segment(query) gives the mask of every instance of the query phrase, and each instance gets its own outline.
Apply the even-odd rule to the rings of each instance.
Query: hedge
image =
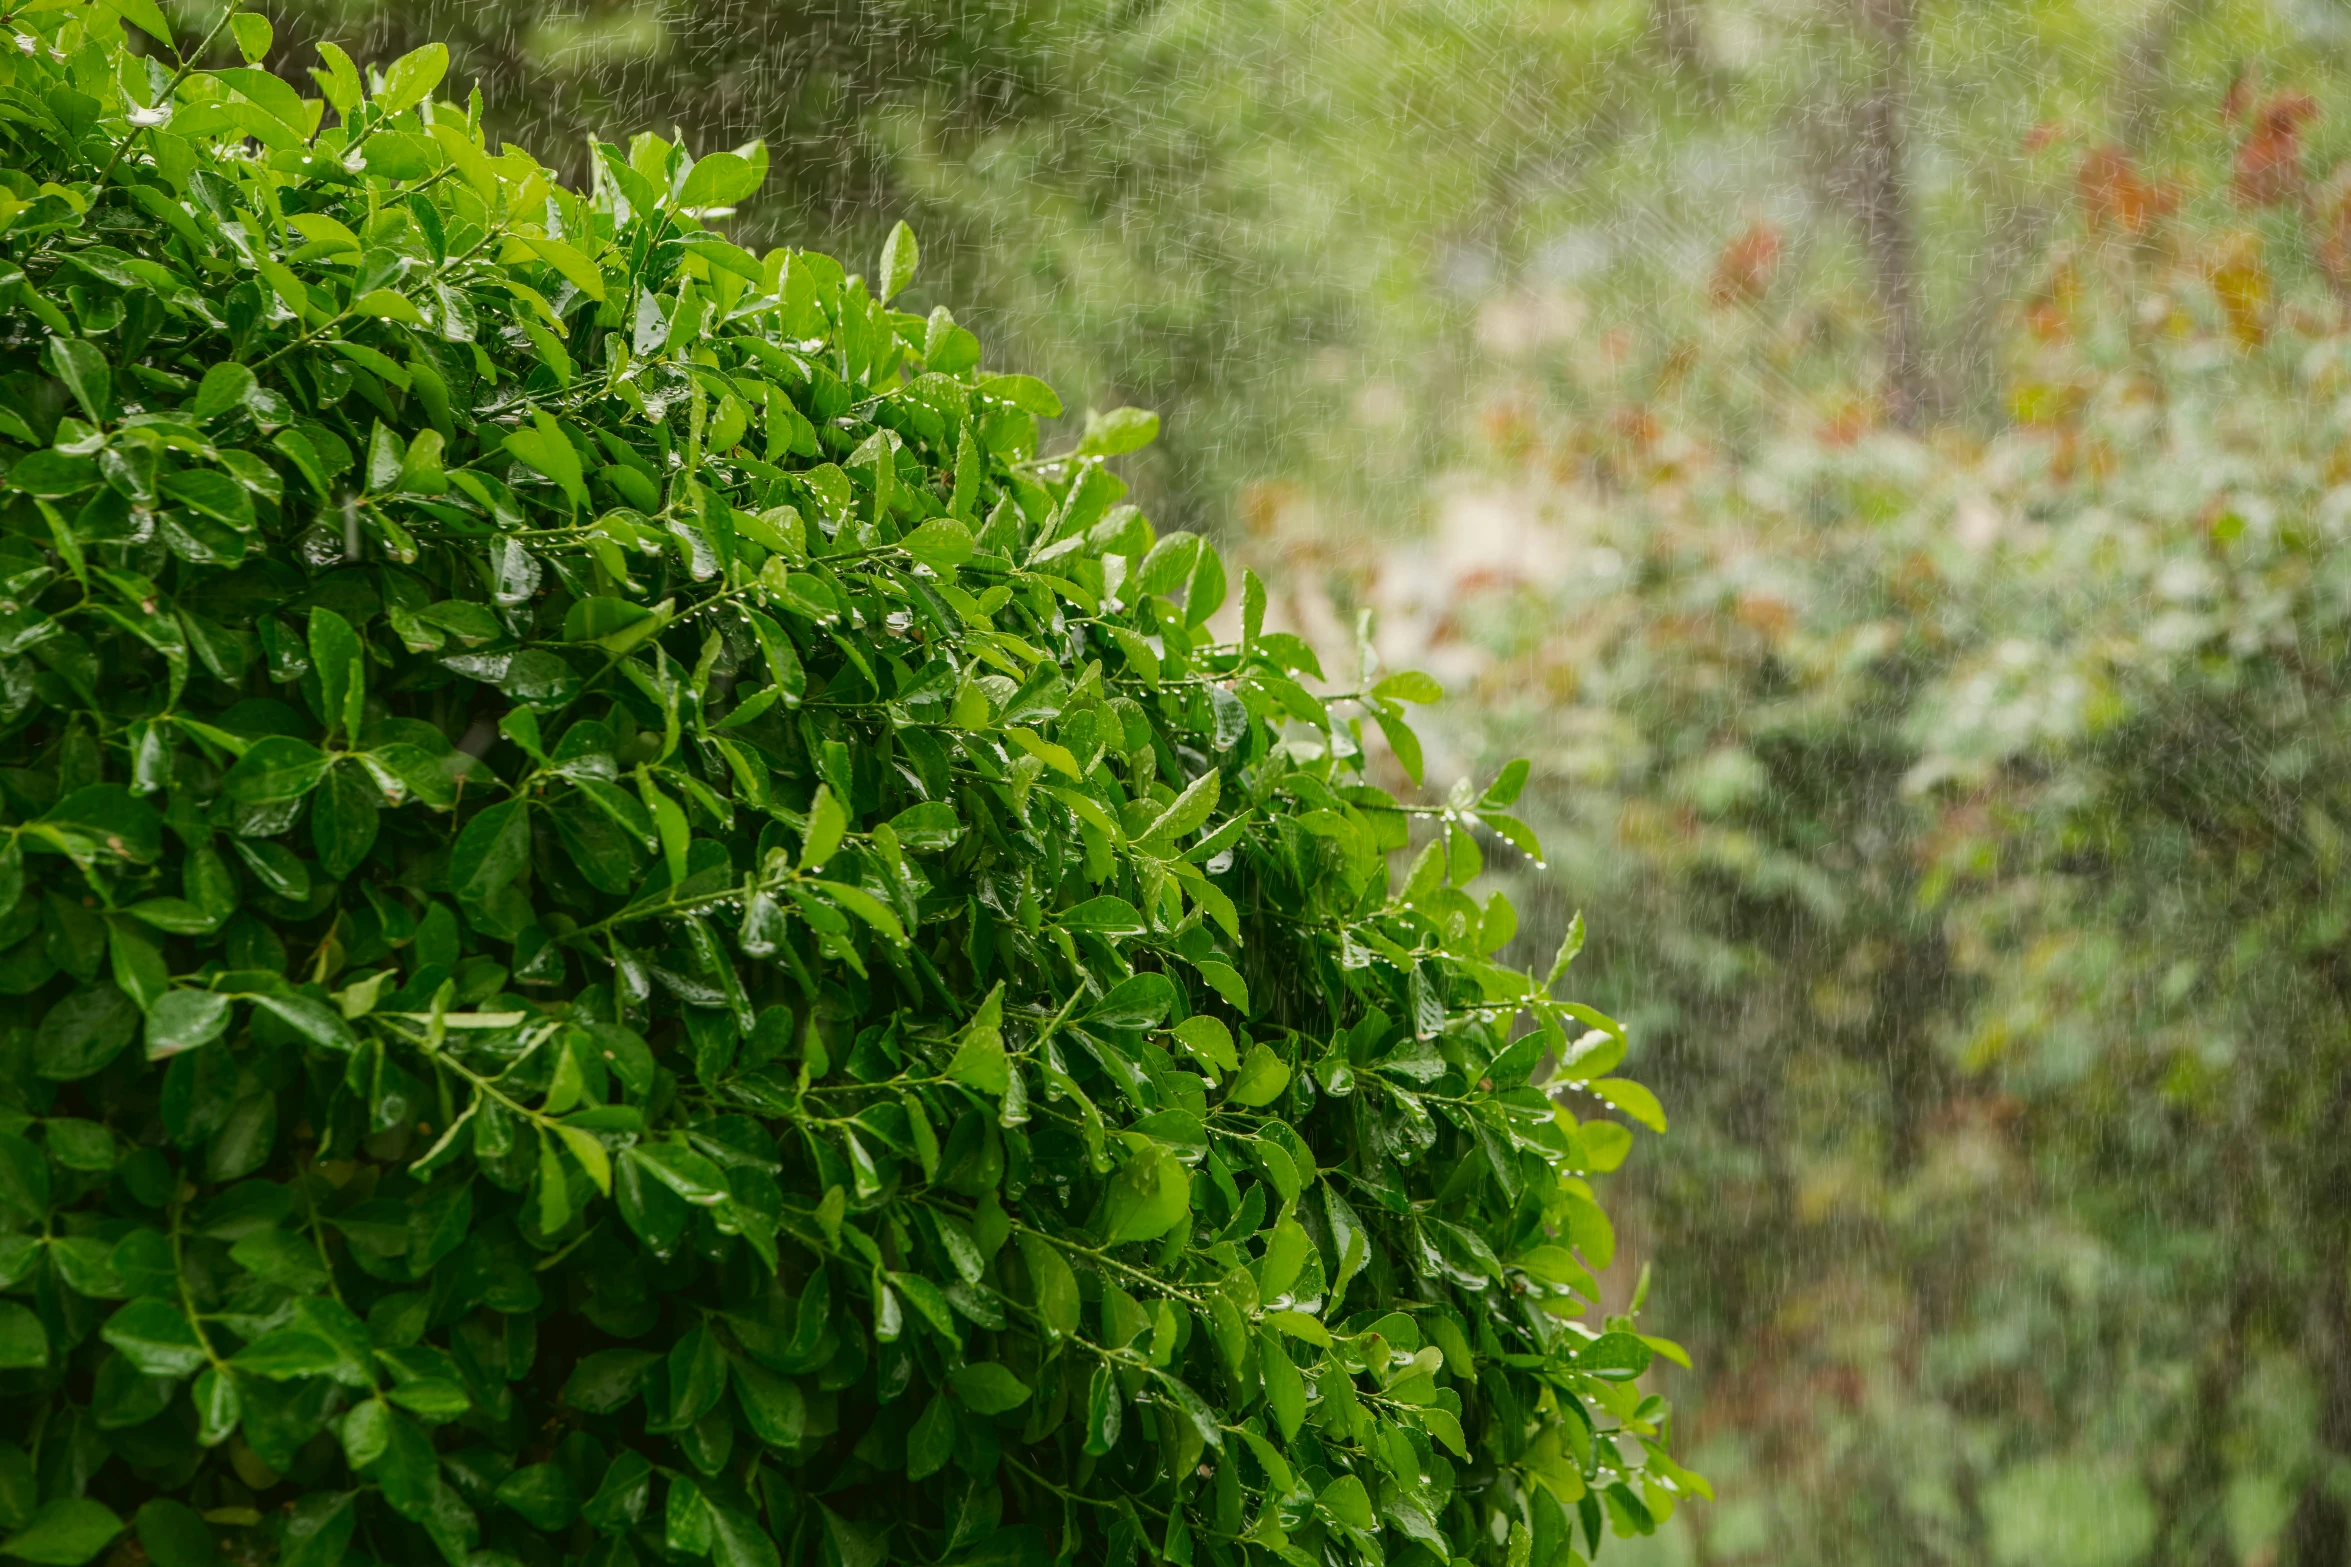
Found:
[[[1554,995],[1581,926],[1544,977],[1500,965],[1512,907],[1469,895],[1487,841],[1537,849],[1508,811],[1527,768],[1416,806],[1371,781],[1420,766],[1402,705],[1439,695],[1424,675],[1378,675],[1367,641],[1337,682],[1200,537],[1154,532],[1112,469],[1157,423],[1123,408],[1046,453],[1049,386],[993,372],[947,309],[894,310],[918,263],[902,224],[868,282],[820,253],[739,249],[722,223],[762,183],[764,152],[600,145],[577,191],[442,97],[438,45],[366,73],[326,43],[313,98],[259,67],[269,24],[232,11],[183,57],[153,0],[35,4],[0,62],[0,734],[0,1411],[0,1556],[155,1563],[828,1563],[1571,1563],[1704,1486],[1668,1456],[1669,1409],[1636,1380],[1669,1343],[1592,1313],[1615,1242],[1586,1177],[1626,1157],[1626,1127],[1554,1101],[1567,1084],[1663,1130],[1612,1020]]]

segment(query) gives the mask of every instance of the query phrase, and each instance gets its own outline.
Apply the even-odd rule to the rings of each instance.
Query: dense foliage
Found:
[[[1156,535],[1106,464],[1155,433],[1138,410],[1095,416],[1071,450],[1039,454],[1044,383],[983,372],[968,330],[888,308],[917,265],[901,228],[870,283],[810,251],[745,252],[709,226],[761,181],[761,149],[695,158],[653,136],[598,149],[592,190],[577,194],[436,93],[447,55],[430,46],[373,73],[326,47],[315,99],[254,66],[195,69],[212,47],[265,55],[269,25],[232,12],[182,61],[150,0],[20,9],[23,48],[0,56],[8,339],[0,347],[0,720],[5,726],[0,1127],[0,1555],[74,1567],[131,1530],[153,1562],[714,1562],[1421,1562],[1562,1567],[1704,1487],[1669,1457],[1670,1412],[1637,1381],[1665,1342],[1590,1315],[1614,1235],[1585,1177],[1625,1158],[1627,1129],[1556,1105],[1537,1068],[1662,1129],[1609,1018],[1551,994],[1581,940],[1577,923],[1545,976],[1500,967],[1512,906],[1471,897],[1484,834],[1534,846],[1508,810],[1528,770],[1410,807],[1368,781],[1368,753],[1419,771],[1401,704],[1439,694],[1369,655],[1331,696],[1313,649],[1264,625],[1265,591],[1191,534]]]

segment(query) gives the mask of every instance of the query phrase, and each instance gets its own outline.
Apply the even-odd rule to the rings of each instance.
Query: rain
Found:
[[[299,80],[330,41],[367,63],[446,39],[453,97],[477,88],[494,132],[583,177],[590,143],[650,128],[702,152],[765,140],[770,179],[728,224],[739,239],[872,258],[901,219],[921,235],[925,268],[900,308],[949,306],[1003,364],[1061,385],[1072,409],[1152,408],[1165,434],[1128,469],[1155,524],[1210,533],[1268,583],[1270,615],[1352,679],[1359,634],[1384,669],[1427,668],[1448,692],[1427,730],[1431,789],[1530,758],[1524,815],[1543,848],[1486,841],[1486,876],[1523,910],[1508,962],[1541,966],[1579,910],[1592,935],[1571,984],[1633,1030],[1627,1073],[1657,1089],[1673,1125],[1600,1180],[1625,1240],[1603,1284],[1619,1309],[1649,1269],[1648,1317],[1694,1364],[1661,1371],[1678,1453],[1716,1492],[1602,1555],[1619,1563],[2339,1564],[2351,1559],[2351,915],[2341,876],[2351,812],[2351,7],[2342,0],[661,0],[579,6],[491,0],[286,0],[266,64]]]

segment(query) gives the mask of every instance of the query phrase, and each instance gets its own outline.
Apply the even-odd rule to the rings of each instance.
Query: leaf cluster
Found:
[[[1050,387],[991,372],[952,314],[892,311],[919,258],[901,225],[870,283],[818,253],[743,251],[712,226],[763,178],[759,147],[695,158],[653,136],[597,149],[593,187],[575,192],[436,95],[447,54],[430,47],[366,74],[328,44],[315,99],[252,66],[195,70],[149,0],[20,10],[39,46],[0,61],[0,464],[0,994],[0,1406],[0,1554],[75,1567],[131,1528],[149,1559],[487,1563],[1290,1562],[1565,1564],[1704,1486],[1668,1456],[1668,1409],[1636,1381],[1666,1341],[1584,1325],[1615,1242],[1586,1176],[1622,1161],[1630,1135],[1554,1105],[1539,1069],[1663,1129],[1611,1019],[1551,995],[1581,930],[1543,979],[1491,960],[1517,927],[1505,899],[1473,900],[1484,835],[1536,847],[1508,810],[1528,770],[1415,807],[1369,782],[1367,745],[1420,769],[1403,704],[1439,694],[1417,674],[1331,685],[1305,643],[1265,628],[1265,590],[1195,535],[1156,533],[1108,464],[1157,433],[1147,413],[1099,415],[1069,451],[1039,453]],[[231,12],[217,28],[258,58],[269,30]]]

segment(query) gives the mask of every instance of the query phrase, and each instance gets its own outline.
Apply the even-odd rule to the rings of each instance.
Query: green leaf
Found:
[[[820,869],[839,848],[847,828],[847,816],[828,785],[819,783],[808,814],[809,822],[800,857],[800,868],[809,871]]]
[[[712,1530],[711,1559],[714,1567],[780,1567],[781,1558],[776,1543],[755,1517],[735,1509],[713,1503],[709,1507]]]
[[[344,1365],[344,1357],[336,1344],[323,1336],[298,1327],[286,1327],[264,1334],[235,1355],[231,1364],[242,1374],[280,1381],[331,1375]]]
[[[1196,534],[1177,530],[1161,537],[1134,569],[1132,578],[1135,591],[1157,595],[1172,594],[1189,580],[1203,545]]]
[[[114,1169],[119,1159],[113,1133],[98,1123],[71,1117],[53,1117],[44,1123],[45,1139],[51,1158],[67,1169],[104,1174]]]
[[[1417,1415],[1426,1430],[1456,1456],[1465,1459],[1469,1456],[1465,1434],[1457,1416],[1451,1412],[1442,1408],[1431,1406],[1420,1410]]]
[[[1288,1085],[1291,1074],[1290,1066],[1266,1044],[1255,1044],[1241,1063],[1228,1094],[1230,1100],[1241,1105],[1257,1107],[1272,1103]]]
[[[1577,1368],[1611,1380],[1630,1380],[1646,1370],[1655,1353],[1638,1335],[1622,1331],[1610,1331],[1588,1342],[1577,1352],[1575,1360]]]
[[[733,207],[756,193],[764,178],[764,169],[755,166],[751,160],[732,152],[715,152],[696,162],[678,190],[678,205],[690,209]]]
[[[237,1241],[230,1251],[231,1260],[265,1282],[275,1284],[301,1294],[313,1294],[325,1289],[332,1279],[312,1243],[306,1239],[275,1228],[257,1230]]]
[[[635,1399],[649,1370],[662,1358],[648,1351],[622,1348],[596,1351],[580,1360],[564,1384],[561,1393],[562,1402],[585,1413],[599,1415],[615,1413]]]
[[[933,1395],[907,1436],[907,1479],[918,1483],[938,1472],[952,1455],[956,1434],[956,1423],[952,1401],[943,1393]]]
[[[149,863],[161,853],[161,822],[154,809],[119,784],[94,784],[74,792],[42,814],[34,825],[38,833],[80,861],[89,862],[104,858]]]
[[[1667,1130],[1667,1120],[1661,1105],[1653,1092],[1644,1086],[1631,1080],[1611,1077],[1584,1084],[1587,1091],[1620,1109],[1652,1130],[1662,1134]]]
[[[1240,1064],[1230,1029],[1221,1021],[1203,1014],[1197,1014],[1174,1026],[1173,1035],[1187,1052],[1218,1073],[1229,1074],[1238,1070]]]
[[[900,221],[894,225],[885,242],[879,263],[879,286],[875,298],[885,304],[911,283],[918,266],[918,248],[915,236],[907,223]]]
[[[1438,702],[1444,697],[1443,689],[1432,677],[1417,671],[1403,671],[1383,679],[1372,688],[1372,696],[1382,699],[1427,704]]]
[[[303,993],[262,991],[252,998],[257,1008],[270,1014],[297,1034],[312,1043],[331,1050],[348,1051],[356,1045],[355,1037],[339,1010],[327,1002]]]
[[[601,269],[582,251],[560,239],[543,236],[517,234],[514,239],[590,299],[599,303],[605,300],[605,282]]]
[[[1298,1276],[1312,1243],[1296,1219],[1285,1217],[1280,1220],[1266,1246],[1259,1267],[1259,1292],[1267,1298],[1283,1296]],[[1282,1193],[1286,1202],[1295,1202],[1294,1176],[1293,1189]]]
[[[1265,1319],[1267,1324],[1290,1336],[1324,1348],[1330,1347],[1333,1341],[1328,1329],[1316,1318],[1302,1311],[1284,1309],[1268,1312]]]
[[[47,1364],[49,1355],[48,1337],[40,1319],[29,1309],[13,1302],[0,1302],[0,1368],[11,1369],[39,1368]]]
[[[356,1492],[305,1495],[293,1503],[285,1520],[283,1544],[278,1559],[279,1567],[339,1567],[357,1525]]]
[[[938,852],[951,848],[961,839],[964,830],[962,822],[952,807],[943,802],[929,801],[910,806],[890,819],[889,825],[905,848],[916,852]]]
[[[123,20],[140,28],[168,48],[175,47],[173,36],[167,20],[156,0],[103,0],[106,7],[121,16]]]
[[[971,558],[974,546],[971,534],[962,524],[951,518],[934,518],[920,525],[901,541],[901,547],[918,561],[944,576]]]
[[[307,134],[310,118],[299,93],[289,84],[269,72],[248,66],[232,66],[210,72],[214,81],[232,88],[297,138]],[[245,120],[246,128],[253,129],[251,121]],[[284,286],[280,283],[279,291],[284,294]]]
[[[33,1068],[38,1077],[56,1081],[75,1081],[101,1071],[132,1039],[140,1023],[140,1013],[130,998],[113,984],[107,983],[66,995],[50,1007],[33,1039]]]
[[[808,1434],[808,1405],[799,1383],[747,1360],[736,1359],[730,1367],[736,1402],[753,1434],[762,1442],[788,1451],[796,1447]]]
[[[360,768],[345,765],[331,770],[312,806],[312,837],[321,867],[329,878],[339,881],[351,876],[365,861],[376,840],[380,822],[380,792]]]
[[[485,903],[515,880],[528,865],[530,849],[528,802],[519,796],[491,806],[473,817],[460,833],[450,860],[456,871],[451,888],[462,900]]]
[[[1268,1406],[1285,1442],[1294,1440],[1303,1421],[1306,1405],[1305,1385],[1302,1378],[1280,1343],[1268,1335],[1259,1339],[1260,1367]]]
[[[1240,1433],[1246,1446],[1268,1476],[1276,1492],[1287,1493],[1295,1484],[1294,1472],[1280,1452],[1255,1429],[1256,1421],[1241,1427]]]
[[[728,1200],[729,1188],[723,1172],[707,1158],[671,1143],[648,1143],[629,1148],[624,1155],[628,1162],[643,1170],[689,1204],[699,1206],[714,1206]]]
[[[435,1422],[455,1419],[469,1412],[475,1406],[461,1384],[444,1378],[422,1377],[395,1386],[386,1393],[387,1400],[401,1408]]]
[[[1213,812],[1221,794],[1221,776],[1211,769],[1191,783],[1147,828],[1140,841],[1143,845],[1164,851],[1173,847],[1181,838],[1198,830]]]
[[[1571,919],[1544,983],[1545,990],[1555,986],[1581,951],[1586,936],[1581,912],[1579,910]]]
[[[41,1150],[22,1137],[12,1133],[0,1132],[0,1207],[20,1221],[37,1223],[46,1217],[52,1194],[48,1162]]]
[[[586,1172],[600,1193],[609,1196],[612,1188],[610,1155],[604,1144],[589,1130],[575,1125],[558,1125],[554,1129],[559,1140]]]
[[[998,1029],[974,1025],[965,1031],[946,1069],[949,1077],[981,1092],[1001,1098],[1010,1086],[1010,1064]]]
[[[1326,1486],[1316,1499],[1318,1508],[1343,1526],[1364,1534],[1374,1533],[1380,1527],[1368,1493],[1360,1478],[1346,1474]]]
[[[1032,1284],[1034,1304],[1042,1321],[1056,1334],[1067,1336],[1077,1333],[1080,1323],[1080,1294],[1075,1274],[1058,1250],[1041,1236],[1024,1230],[1019,1237],[1019,1250]]]
[[[590,504],[579,454],[554,418],[543,409],[535,412],[533,424],[504,437],[505,451],[556,483],[574,508],[585,508]]]
[[[332,610],[320,607],[309,612],[308,639],[313,668],[319,676],[323,693],[323,705],[330,729],[340,727],[346,736],[357,736],[363,724],[366,683],[365,658],[359,638],[346,619]]]
[[[989,376],[981,381],[979,389],[983,394],[1030,413],[1045,417],[1058,417],[1062,411],[1062,404],[1057,394],[1044,382],[1026,375],[1010,374]]]
[[[1507,764],[1478,801],[1480,809],[1506,809],[1519,798],[1531,774],[1531,764],[1526,758],[1516,758]]]
[[[187,469],[164,475],[157,488],[164,498],[241,531],[253,527],[255,519],[250,493],[229,476],[201,469]]]
[[[181,1502],[165,1497],[154,1497],[142,1504],[131,1523],[149,1560],[157,1567],[213,1567],[218,1558],[218,1542],[198,1511]]]
[[[1147,1144],[1143,1150],[1133,1152],[1111,1181],[1105,1202],[1103,1230],[1107,1244],[1155,1240],[1180,1223],[1190,1212],[1189,1176],[1177,1159],[1161,1152],[1156,1145]]]
[[[1613,1121],[1593,1120],[1584,1123],[1578,1130],[1578,1137],[1584,1148],[1585,1166],[1591,1170],[1604,1173],[1618,1169],[1629,1155],[1632,1145],[1632,1133],[1621,1124]]]
[[[1159,435],[1160,421],[1156,413],[1133,407],[1121,407],[1105,413],[1088,412],[1086,431],[1077,448],[1078,455],[1107,456],[1121,455],[1149,446]]]
[[[414,326],[426,325],[424,315],[411,300],[391,289],[379,288],[363,293],[353,299],[347,309],[353,315]]]
[[[242,803],[264,805],[301,798],[319,785],[335,762],[333,757],[302,741],[281,735],[268,735],[256,741],[230,768],[221,785],[228,798]]]
[[[1083,1449],[1090,1456],[1105,1457],[1117,1443],[1121,1428],[1124,1396],[1114,1368],[1107,1360],[1096,1366],[1089,1383]]]
[[[274,28],[267,17],[251,13],[239,13],[232,16],[230,23],[239,51],[248,64],[260,64],[268,54],[274,39]]]
[[[579,1512],[581,1497],[569,1471],[559,1464],[543,1463],[521,1467],[498,1483],[494,1499],[517,1513],[536,1530],[552,1533],[568,1528]]]
[[[1424,771],[1424,759],[1419,739],[1408,723],[1397,713],[1375,707],[1373,714],[1376,723],[1406,775],[1416,786],[1421,783]]]
[[[1106,895],[1086,900],[1056,918],[1064,930],[1090,932],[1103,935],[1141,935],[1149,928],[1133,905],[1120,898]]]
[[[0,1554],[51,1567],[77,1567],[93,1559],[123,1531],[124,1526],[116,1514],[101,1503],[85,1497],[66,1497],[46,1503],[24,1527],[0,1540]]]
[[[256,390],[258,383],[250,368],[233,360],[213,364],[205,373],[188,410],[199,421],[212,419],[244,406]]]
[[[892,1270],[886,1274],[889,1284],[940,1334],[951,1339],[958,1339],[951,1302],[941,1288],[923,1276]]]
[[[1513,1260],[1513,1265],[1549,1283],[1575,1288],[1590,1296],[1596,1291],[1597,1285],[1590,1272],[1566,1248],[1554,1245],[1538,1245]]]
[[[403,56],[384,71],[382,86],[375,96],[376,107],[387,113],[397,114],[415,106],[437,87],[445,75],[449,64],[449,51],[446,45],[434,41]]]
[[[600,1531],[609,1534],[622,1533],[644,1516],[649,1496],[650,1464],[632,1448],[623,1448],[607,1469],[595,1492],[583,1506],[583,1518]]]
[[[1029,1399],[1032,1390],[1003,1365],[990,1361],[957,1367],[949,1373],[949,1383],[958,1399],[980,1415],[998,1415],[1018,1407]]]
[[[1197,962],[1195,967],[1201,977],[1222,999],[1244,1014],[1250,1010],[1249,992],[1245,982],[1237,970],[1222,961],[1204,959]]]
[[[1148,972],[1133,975],[1117,984],[1085,1014],[1087,1022],[1105,1026],[1124,1028],[1148,1028],[1157,1024],[1173,1004],[1175,994],[1173,985],[1164,974]]]
[[[99,346],[83,338],[51,336],[48,341],[45,353],[49,368],[65,385],[92,424],[104,424],[113,418],[111,369]]]
[[[290,850],[280,844],[263,839],[240,838],[232,839],[232,845],[238,856],[266,889],[279,897],[294,901],[306,901],[312,885],[308,867]]]
[[[814,884],[826,896],[894,943],[904,945],[908,938],[895,913],[863,889],[841,883],[820,880]]]

